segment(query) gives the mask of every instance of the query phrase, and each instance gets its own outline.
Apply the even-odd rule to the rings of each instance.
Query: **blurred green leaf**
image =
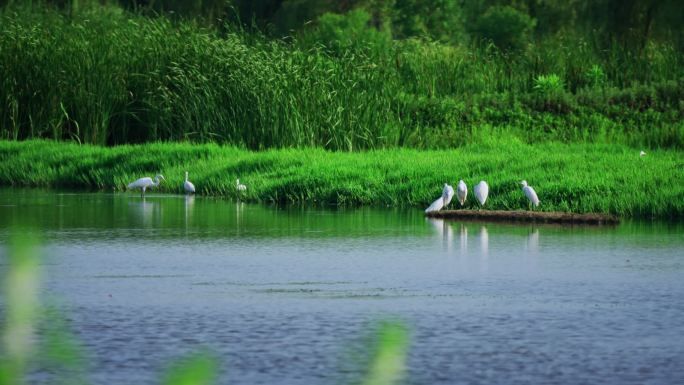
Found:
[[[209,385],[215,382],[217,375],[217,362],[214,357],[207,353],[201,353],[192,355],[181,360],[172,365],[167,374],[163,382],[164,385]]]
[[[385,322],[380,325],[377,336],[376,346],[367,377],[363,383],[365,385],[387,385],[398,384],[404,376],[406,369],[406,361],[409,339],[406,327],[401,322]]]

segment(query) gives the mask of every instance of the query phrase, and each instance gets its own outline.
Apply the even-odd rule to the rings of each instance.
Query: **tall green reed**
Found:
[[[684,147],[684,133],[681,126],[682,53],[665,44],[650,44],[640,57],[615,45],[603,51],[588,38],[559,36],[546,39],[521,52],[505,53],[490,45],[452,46],[415,40],[397,41],[381,49],[350,49],[334,54],[304,37],[291,43],[270,39],[227,26],[220,32],[189,21],[172,21],[162,16],[150,18],[128,13],[118,8],[97,6],[64,14],[48,8],[12,7],[0,11],[0,125],[0,137],[9,139],[50,138],[108,145],[162,140],[228,143],[253,149],[314,146],[347,151],[399,146],[426,148],[459,147],[485,126],[501,127],[525,140],[601,141],[605,138],[588,128],[598,120],[607,122],[600,128],[621,144]],[[550,111],[535,99],[534,78],[550,74],[557,74],[566,84],[568,93],[561,108]],[[600,90],[590,84],[585,73],[598,65],[607,76]],[[652,112],[640,116],[645,107]],[[630,98],[645,101],[637,105]]]

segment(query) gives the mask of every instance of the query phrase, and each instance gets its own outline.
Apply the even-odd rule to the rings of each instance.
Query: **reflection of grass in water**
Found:
[[[26,376],[28,367],[43,369],[53,384],[77,385],[85,383],[84,359],[77,339],[69,332],[70,327],[66,319],[57,308],[48,308],[42,312],[38,299],[38,288],[40,280],[39,257],[36,238],[24,235],[10,237],[6,276],[4,280],[5,314],[0,355],[0,385],[22,385],[26,383]],[[366,376],[361,383],[365,385],[389,385],[398,383],[404,376],[408,342],[408,330],[399,322],[384,322],[379,325],[374,342]],[[171,364],[163,379],[163,385],[200,385],[216,383],[218,369],[218,359],[205,351],[190,355]],[[39,344],[34,343],[36,328],[41,330]]]

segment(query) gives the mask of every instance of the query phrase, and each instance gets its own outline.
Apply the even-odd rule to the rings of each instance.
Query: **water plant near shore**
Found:
[[[487,207],[496,211],[527,208],[527,200],[520,190],[519,182],[524,179],[534,184],[542,204],[538,210],[586,213],[595,212],[631,217],[684,218],[684,177],[681,151],[671,150],[649,151],[649,157],[640,157],[638,149],[617,145],[544,143],[531,145],[512,138],[478,142],[452,150],[424,151],[405,149],[379,150],[354,153],[332,152],[317,148],[268,150],[257,152],[213,144],[161,143],[116,146],[112,148],[47,141],[0,141],[0,185],[89,189],[108,191],[124,191],[127,184],[140,177],[163,173],[169,182],[161,185],[159,191],[167,193],[183,193],[184,171],[191,171],[198,195],[238,198],[235,179],[250,186],[238,196],[242,200],[263,202],[349,205],[414,206],[424,208],[441,193],[443,184],[462,178],[470,187],[482,180],[487,180],[490,188]],[[480,205],[470,198],[463,208],[476,210]]]

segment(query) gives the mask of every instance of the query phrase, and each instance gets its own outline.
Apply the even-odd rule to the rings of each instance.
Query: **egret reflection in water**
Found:
[[[457,223],[439,218],[426,218],[426,220],[436,232],[437,236],[443,240],[444,251],[451,251],[454,243],[454,226],[458,225],[459,256],[464,257],[468,254],[468,236],[469,226],[465,223]],[[481,223],[478,236],[479,244],[479,254],[481,258],[483,269],[487,269],[487,260],[489,252],[489,235],[487,226]]]
[[[451,246],[453,242],[453,230],[451,224],[443,219],[439,218],[426,218],[426,221],[432,226],[439,237],[442,238],[443,247],[445,251],[451,250]]]
[[[238,230],[239,231],[242,226],[243,222],[244,203],[239,200],[235,203],[236,213],[236,230]]]
[[[526,238],[526,251],[530,254],[537,254],[539,250],[539,228],[533,228]]]
[[[193,195],[187,194],[184,198],[184,223],[187,231],[187,229],[189,224],[192,220],[194,203],[195,203],[195,196]]]
[[[481,269],[483,272],[487,272],[489,268],[488,254],[489,250],[489,238],[487,228],[484,224],[480,228],[479,238],[480,242],[480,253]]]
[[[468,229],[466,225],[462,223],[461,222],[459,233],[460,247],[461,255],[464,256],[467,254],[468,242]]]
[[[140,200],[133,200],[129,201],[129,209],[133,218],[138,218],[143,227],[149,227],[153,225],[153,218],[158,207],[157,203],[152,201],[148,201],[146,197],[144,197]]]

